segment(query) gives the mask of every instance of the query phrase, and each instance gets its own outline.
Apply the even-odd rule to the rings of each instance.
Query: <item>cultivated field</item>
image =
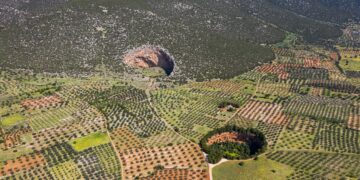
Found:
[[[199,82],[184,82],[172,80],[167,77],[148,77],[144,74],[118,73],[104,67],[103,71],[84,76],[72,76],[64,74],[36,73],[24,70],[0,70],[0,177],[7,179],[73,179],[210,179],[210,169],[215,180],[224,180],[236,177],[240,179],[262,178],[299,179],[321,179],[360,178],[359,170],[360,148],[360,110],[359,85],[354,77],[349,78],[347,73],[339,69],[331,51],[311,46],[304,48],[300,46],[295,49],[273,48],[276,58],[271,64],[264,64],[246,73],[227,80],[214,80]],[[266,137],[267,145],[263,150],[244,157],[234,152],[226,151],[223,157],[245,160],[227,162],[214,167],[208,163],[210,155],[204,154],[199,144],[200,140],[211,131],[219,129],[227,125],[233,125],[245,129],[255,128]],[[208,146],[221,147],[220,143],[241,144],[240,150],[247,151],[244,141],[236,134],[230,132],[214,137]]]

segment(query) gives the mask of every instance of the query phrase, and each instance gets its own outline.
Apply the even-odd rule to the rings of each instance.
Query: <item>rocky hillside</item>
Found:
[[[196,1],[186,0],[182,1],[176,0],[134,0],[130,1],[120,0],[46,0],[42,1],[32,0],[1,0],[0,5],[0,67],[21,68],[32,69],[36,71],[79,73],[91,72],[99,64],[104,64],[113,70],[120,71],[126,70],[121,58],[125,51],[147,44],[157,45],[168,49],[174,57],[179,70],[173,77],[196,78],[200,80],[211,78],[227,78],[235,76],[252,68],[260,63],[268,62],[274,58],[271,49],[259,45],[275,43],[284,40],[286,32],[295,33],[307,41],[317,43],[336,38],[341,35],[340,24],[354,15],[344,16],[338,24],[327,23],[338,20],[326,19],[314,19],[310,12],[308,18],[298,13],[306,3],[290,3],[299,8],[288,7],[274,0],[229,0],[225,1],[207,0]],[[307,11],[317,11],[311,8]]]

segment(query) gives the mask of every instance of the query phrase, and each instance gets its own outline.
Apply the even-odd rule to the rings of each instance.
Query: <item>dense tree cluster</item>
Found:
[[[211,163],[216,163],[220,161],[223,157],[227,159],[244,159],[249,158],[265,151],[267,144],[266,139],[263,133],[257,129],[251,128],[246,129],[235,126],[225,126],[225,127],[211,131],[199,142],[202,148],[208,155],[208,161]],[[208,140],[215,135],[224,133],[226,132],[235,132],[239,134],[243,139],[244,143],[234,142],[225,142],[217,143],[209,145]]]

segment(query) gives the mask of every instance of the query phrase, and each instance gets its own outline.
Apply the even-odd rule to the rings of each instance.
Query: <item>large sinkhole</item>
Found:
[[[172,57],[168,52],[168,51],[161,47],[157,46],[143,46],[127,52],[126,52],[123,58],[124,63],[131,67],[140,68],[146,68],[159,67],[163,69],[167,76],[172,75],[175,65],[174,59]]]

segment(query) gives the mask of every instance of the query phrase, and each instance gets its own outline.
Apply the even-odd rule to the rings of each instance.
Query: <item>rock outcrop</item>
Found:
[[[132,67],[139,68],[145,68],[158,67],[163,68],[167,75],[171,75],[174,69],[175,64],[173,58],[163,49],[159,47],[153,46],[144,46],[133,50],[132,50],[126,53],[123,58],[125,64]]]

